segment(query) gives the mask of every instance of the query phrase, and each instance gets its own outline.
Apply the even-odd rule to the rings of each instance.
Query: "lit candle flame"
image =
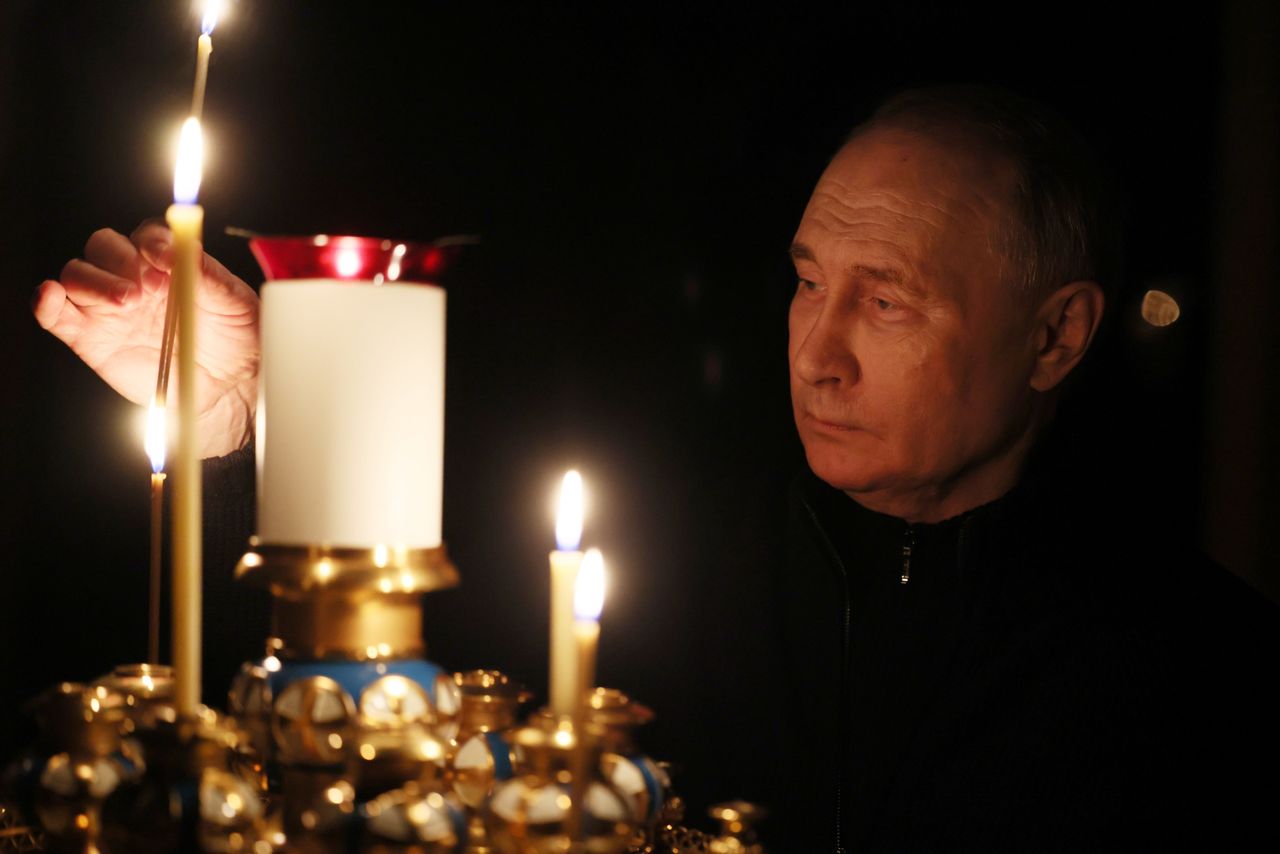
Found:
[[[148,410],[144,446],[147,454],[150,459],[153,472],[158,474],[164,470],[166,453],[166,408],[157,404],[153,401]]]
[[[174,180],[174,194],[175,204],[196,204],[202,175],[203,143],[200,121],[194,117],[189,117],[183,124],[179,140],[177,163]]]
[[[226,5],[225,0],[205,0],[201,29],[203,35],[211,35],[219,20],[225,10]]]
[[[574,598],[575,619],[582,621],[598,621],[601,613],[605,594],[605,570],[603,558],[599,549],[593,548],[587,551],[583,559],[575,585]]]
[[[560,495],[559,509],[556,521],[556,538],[557,548],[561,551],[577,551],[581,540],[583,527],[583,486],[580,474],[575,470],[570,470],[564,475]]]

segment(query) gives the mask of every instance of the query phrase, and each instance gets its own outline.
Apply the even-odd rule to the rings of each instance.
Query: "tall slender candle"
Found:
[[[202,21],[201,34],[198,39],[196,71],[191,112],[192,116],[198,119],[202,118],[202,112],[207,80],[209,59],[212,51],[211,34],[216,25],[224,4],[221,0],[206,0]]]
[[[148,632],[148,662],[154,664],[159,663],[159,638],[161,583],[161,559],[163,520],[163,487],[166,476],[164,472],[165,458],[165,409],[153,402],[148,412],[145,447],[152,466],[150,497],[150,539]]]
[[[593,548],[587,551],[581,562],[575,583],[573,604],[574,618],[572,629],[575,655],[573,681],[571,691],[574,698],[572,717],[576,736],[571,763],[573,793],[569,829],[571,839],[581,840],[583,807],[588,784],[589,751],[585,726],[588,714],[587,699],[594,685],[598,644],[600,632],[599,619],[602,609],[605,587],[604,563],[600,550]]]
[[[592,548],[587,551],[581,564],[574,590],[574,619],[573,628],[576,664],[574,691],[576,709],[582,709],[587,695],[593,690],[600,628],[599,622],[605,594],[605,569],[602,555],[599,549]]]
[[[202,21],[202,32],[198,40],[196,69],[191,112],[193,118],[202,119],[203,104],[207,81],[209,60],[212,49],[211,33],[216,26],[225,4],[222,0],[206,0]],[[162,332],[155,398],[155,405],[162,409],[166,407],[177,315],[177,300],[167,300],[165,320]]]
[[[177,299],[178,410],[179,414],[176,449],[175,488],[173,507],[173,664],[175,672],[175,705],[179,714],[193,715],[199,702],[201,675],[201,622],[202,590],[201,544],[201,477],[196,430],[197,415],[196,320],[195,294],[201,273],[203,208],[196,204],[202,169],[202,135],[199,121],[192,116],[183,124],[174,184],[174,204],[167,209],[166,219],[172,233],[173,263],[170,279],[170,296]]]
[[[579,548],[583,525],[583,489],[581,475],[571,469],[563,478],[556,524],[557,549],[550,553],[551,585],[550,654],[550,697],[553,714],[571,716],[577,706],[575,652],[573,628],[574,589],[583,555]]]

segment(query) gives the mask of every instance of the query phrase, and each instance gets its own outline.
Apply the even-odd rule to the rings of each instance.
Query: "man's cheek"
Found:
[[[952,386],[945,361],[921,348],[913,348],[905,352],[899,352],[895,360],[885,360],[881,373],[883,406],[887,415],[914,421],[930,417],[932,410],[950,396]]]

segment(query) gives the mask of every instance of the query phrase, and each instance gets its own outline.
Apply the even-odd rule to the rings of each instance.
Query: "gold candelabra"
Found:
[[[262,659],[245,665],[229,691],[229,716],[201,706],[193,716],[177,714],[171,668],[150,664],[121,666],[90,685],[60,684],[30,704],[42,736],[6,773],[0,819],[0,850],[206,852],[454,852],[508,854],[712,851],[757,854],[750,828],[761,812],[746,804],[720,805],[712,813],[723,825],[718,836],[687,829],[664,766],[639,754],[634,732],[654,714],[618,690],[598,688],[584,696],[579,715],[563,716],[542,709],[521,722],[520,707],[532,696],[497,670],[447,673],[423,659],[421,593],[455,584],[458,575],[442,549],[414,551],[279,547],[253,542],[237,571],[242,581],[266,589],[272,598],[273,633]]]

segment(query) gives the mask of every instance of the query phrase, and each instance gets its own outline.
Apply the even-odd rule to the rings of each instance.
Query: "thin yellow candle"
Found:
[[[219,0],[206,0],[202,21],[202,33],[198,39],[196,71],[191,112],[192,117],[202,118],[202,112],[208,73],[208,65],[212,47],[211,35],[225,4]]]
[[[574,694],[575,698],[575,709],[582,709],[587,696],[594,688],[597,654],[600,631],[599,619],[601,614],[605,592],[605,567],[600,549],[591,548],[586,552],[580,567],[574,593],[574,619],[573,630],[576,658]]]
[[[161,581],[161,559],[163,520],[163,489],[166,476],[163,470],[165,463],[165,422],[166,412],[163,406],[153,402],[148,412],[145,447],[152,466],[150,497],[150,529],[148,662],[159,663],[159,640]]]
[[[573,634],[575,658],[574,676],[571,690],[574,698],[572,717],[575,736],[571,766],[573,790],[572,807],[569,819],[569,835],[572,840],[581,840],[583,806],[588,785],[589,752],[585,725],[588,713],[587,700],[594,686],[598,645],[600,632],[599,619],[602,610],[605,588],[604,562],[600,551],[594,548],[587,551],[581,562],[574,588],[574,609]]]
[[[577,704],[577,695],[573,687],[575,680],[575,645],[573,629],[574,589],[583,555],[579,548],[583,525],[583,487],[579,472],[570,470],[563,478],[556,524],[557,549],[550,553],[551,585],[550,649],[550,699],[553,713],[564,716],[572,715]]]
[[[164,412],[167,405],[167,399],[177,317],[177,300],[166,298],[166,312],[161,341],[160,352],[157,374],[157,384],[152,406]]]
[[[220,0],[207,0],[202,20],[202,33],[198,40],[196,71],[192,103],[191,116],[201,120],[207,80],[209,59],[212,49],[211,34],[226,5]],[[164,326],[162,332],[155,398],[155,405],[162,409],[166,407],[177,315],[177,300],[167,300]]]
[[[201,674],[201,620],[202,578],[201,555],[201,477],[197,438],[195,293],[201,272],[203,208],[196,204],[202,169],[202,139],[199,121],[191,116],[183,125],[175,174],[175,203],[168,208],[165,217],[172,233],[173,265],[170,277],[170,297],[177,300],[178,407],[179,419],[176,448],[175,489],[173,504],[173,583],[172,587],[173,661],[175,680],[175,705],[179,714],[193,715],[199,702]]]
[[[207,81],[208,65],[209,57],[212,51],[212,41],[210,35],[202,32],[198,39],[196,72],[191,111],[192,116],[201,117]]]

